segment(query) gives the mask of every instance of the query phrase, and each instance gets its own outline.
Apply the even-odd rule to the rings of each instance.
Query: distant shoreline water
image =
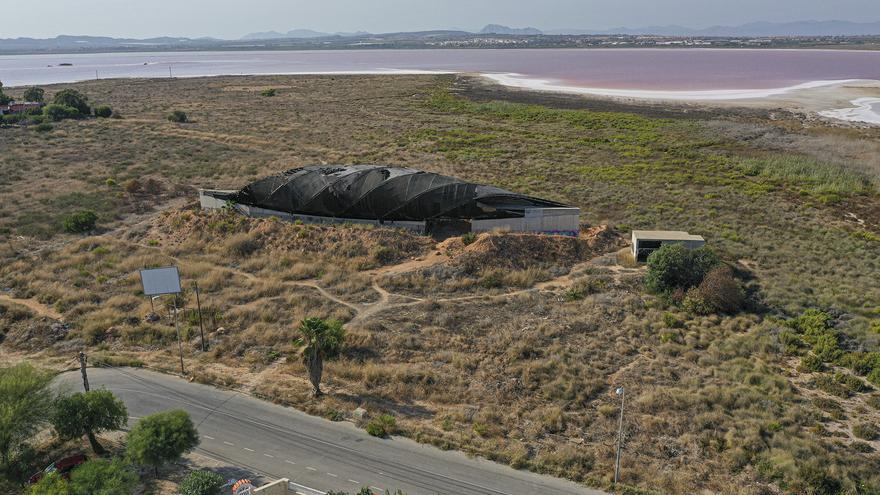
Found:
[[[22,55],[0,56],[0,80],[9,87],[74,82],[98,78],[138,78],[193,77],[232,75],[478,73],[502,85],[527,89],[637,99],[685,101],[718,101],[765,98],[801,90],[861,81],[880,81],[880,51],[731,49],[530,49],[508,50],[476,49],[414,50],[333,50],[198,52],[156,52]],[[822,116],[852,120],[859,118],[879,119],[877,105],[859,106],[858,112],[830,111]]]

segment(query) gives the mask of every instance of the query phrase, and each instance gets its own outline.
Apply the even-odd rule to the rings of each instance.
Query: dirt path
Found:
[[[32,298],[28,299],[18,299],[5,294],[0,294],[0,300],[9,302],[26,307],[38,315],[61,321],[63,320],[63,316],[53,309]]]

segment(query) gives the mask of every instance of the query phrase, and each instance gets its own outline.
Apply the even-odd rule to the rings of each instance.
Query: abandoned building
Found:
[[[682,244],[689,249],[694,249],[704,246],[705,242],[704,238],[698,235],[692,235],[682,231],[632,231],[632,251],[634,259],[638,262],[646,262],[649,255],[661,247],[662,245],[675,243]]]
[[[244,214],[253,217],[271,216],[312,223],[363,223],[400,228],[440,236],[499,229],[514,231],[569,235],[578,235],[580,210],[557,202],[523,195],[492,186],[474,184],[450,177],[414,169],[368,165],[322,166],[296,168],[254,182],[237,191],[203,189],[199,191],[201,207],[205,209],[231,207]]]

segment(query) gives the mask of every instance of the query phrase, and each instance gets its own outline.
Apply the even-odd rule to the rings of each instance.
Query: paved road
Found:
[[[410,495],[599,495],[603,493],[560,479],[517,470],[486,460],[469,458],[461,453],[444,451],[403,438],[375,439],[348,422],[333,422],[237,393],[188,382],[179,378],[145,370],[126,368],[88,370],[91,388],[107,388],[124,400],[131,416],[136,417],[177,407],[189,411],[202,437],[197,453],[274,478],[289,478],[301,493],[313,495],[332,490],[356,491],[363,486],[392,491],[400,489]],[[70,372],[58,376],[59,385],[76,391],[81,385],[79,372]]]

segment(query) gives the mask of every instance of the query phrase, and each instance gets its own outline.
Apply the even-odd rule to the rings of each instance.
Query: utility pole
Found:
[[[173,299],[174,319],[178,343],[179,351],[180,366],[181,374],[185,374],[184,363],[182,349],[181,336],[180,334],[178,320],[179,320],[177,307],[176,300],[177,294],[172,294]]]
[[[200,305],[200,301],[199,288],[197,282],[194,282],[194,290],[196,295],[197,301],[197,308],[200,328],[201,348],[204,353],[207,350],[204,338],[204,331],[203,327],[202,314]]]
[[[86,364],[86,355],[84,351],[80,351],[78,355],[83,382],[84,389],[87,393],[90,389],[87,375]]]
[[[620,466],[623,426],[624,403],[625,397],[625,391],[624,387],[618,387],[614,392],[621,397],[621,401],[619,421],[619,426],[617,446],[614,480],[615,486],[619,480]]]

